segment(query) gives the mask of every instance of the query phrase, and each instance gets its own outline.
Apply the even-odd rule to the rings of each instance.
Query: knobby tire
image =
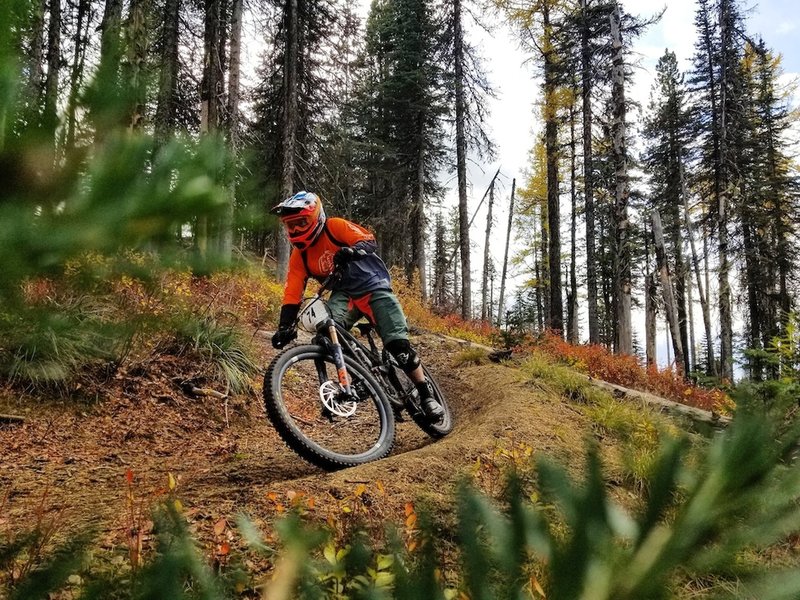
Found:
[[[289,348],[275,357],[266,372],[263,389],[263,393],[266,411],[277,432],[288,447],[306,460],[326,470],[336,470],[362,464],[383,458],[389,454],[394,443],[395,431],[394,415],[388,399],[382,387],[367,370],[349,356],[345,356],[345,361],[352,380],[367,386],[370,392],[370,398],[362,401],[373,403],[379,422],[380,432],[377,440],[369,450],[355,454],[346,454],[332,450],[321,445],[305,434],[289,411],[283,397],[282,380],[288,369],[301,361],[309,361],[322,360],[329,364],[332,358],[317,345],[301,345]],[[315,403],[322,407],[322,403],[318,397],[307,398],[307,403]]]

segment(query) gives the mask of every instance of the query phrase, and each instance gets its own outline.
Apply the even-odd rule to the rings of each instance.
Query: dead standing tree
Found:
[[[679,375],[684,376],[684,351],[679,328],[677,308],[672,281],[666,259],[663,236],[663,228],[660,216],[657,210],[654,210],[651,215],[657,263],[660,277],[665,309],[669,323],[675,357],[676,369]]]

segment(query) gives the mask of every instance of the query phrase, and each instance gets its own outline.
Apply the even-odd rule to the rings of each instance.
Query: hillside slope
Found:
[[[211,398],[188,398],[172,381],[195,376],[192,363],[165,357],[146,365],[134,365],[108,382],[108,400],[90,405],[52,404],[29,408],[26,423],[0,425],[0,444],[4,449],[4,459],[0,465],[0,496],[8,495],[0,521],[12,529],[30,524],[42,507],[51,515],[63,510],[63,526],[73,530],[90,524],[101,531],[109,549],[120,545],[130,509],[126,473],[132,473],[135,502],[148,504],[164,492],[169,473],[177,479],[179,494],[202,539],[220,517],[231,522],[240,511],[268,521],[274,515],[275,497],[300,492],[320,500],[347,497],[358,484],[371,486],[380,482],[382,500],[373,510],[401,518],[404,505],[422,496],[446,505],[456,480],[497,458],[499,449],[522,447],[575,463],[592,423],[568,401],[534,384],[518,369],[504,365],[455,366],[456,344],[426,334],[415,340],[454,408],[456,427],[446,439],[433,443],[410,420],[398,424],[397,444],[391,456],[382,461],[335,473],[325,473],[303,461],[283,445],[264,415],[259,398],[254,395],[230,406],[228,426],[222,401]],[[262,357],[265,364],[274,354],[264,341]]]

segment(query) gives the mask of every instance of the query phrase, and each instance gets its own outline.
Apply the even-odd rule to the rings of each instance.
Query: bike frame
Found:
[[[360,363],[366,368],[377,375],[384,381],[383,373],[375,373],[384,364],[370,331],[365,332],[370,345],[369,349],[340,325],[330,318],[317,327],[317,334],[312,338],[312,342],[326,348],[332,356],[337,372],[337,378],[342,391],[349,396],[353,395],[350,379],[344,359],[344,352]],[[334,273],[323,281],[317,293],[312,297],[314,302],[318,300],[325,302],[324,295],[338,274]],[[327,380],[323,365],[318,365],[318,376],[321,383]]]

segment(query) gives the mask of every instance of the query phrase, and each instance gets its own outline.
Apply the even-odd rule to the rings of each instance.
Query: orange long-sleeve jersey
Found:
[[[300,304],[309,277],[322,280],[333,272],[335,254],[342,247],[356,247],[369,253],[364,258],[350,262],[344,268],[341,279],[331,288],[335,291],[341,291],[355,298],[380,289],[391,289],[390,277],[387,268],[375,251],[377,247],[374,236],[361,226],[341,218],[329,218],[318,238],[306,249],[302,251],[294,248],[290,257],[289,267],[283,300],[284,305]]]

